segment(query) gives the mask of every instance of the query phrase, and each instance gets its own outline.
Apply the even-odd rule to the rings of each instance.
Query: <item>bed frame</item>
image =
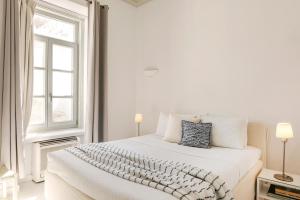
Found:
[[[232,191],[235,199],[238,200],[255,200],[255,188],[256,178],[261,170],[264,165],[265,167],[267,160],[267,130],[262,124],[256,123],[248,123],[248,145],[254,146],[260,149],[262,153],[261,158],[256,164],[239,182]],[[52,173],[46,172],[45,181],[45,192],[46,200],[92,200],[92,198],[75,188],[71,186],[67,183],[60,177]]]
[[[267,157],[268,141],[267,143],[268,138],[267,129],[263,124],[259,123],[252,123],[252,122],[248,124],[248,145],[256,147],[260,149],[262,154],[261,155],[261,160],[263,163],[264,168],[267,164]]]

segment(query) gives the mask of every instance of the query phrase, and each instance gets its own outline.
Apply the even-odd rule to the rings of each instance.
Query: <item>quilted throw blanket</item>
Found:
[[[179,199],[184,200],[200,200],[204,199],[209,200],[222,199],[226,200],[233,199],[230,191],[227,187],[225,182],[211,172],[183,163],[157,159],[121,148],[115,145],[106,143],[95,143],[91,144],[86,144],[68,148],[66,150],[79,158],[104,171],[127,180],[154,188],[170,194]]]

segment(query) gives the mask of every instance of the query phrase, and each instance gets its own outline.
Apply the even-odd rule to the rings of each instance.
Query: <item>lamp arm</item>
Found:
[[[274,178],[275,178],[281,181],[289,182],[293,182],[293,178],[292,177],[285,174],[285,155],[286,145],[287,139],[284,139],[282,140],[283,144],[283,163],[282,174],[274,174]]]
[[[283,176],[285,176],[285,157],[286,145],[287,139],[286,139],[284,140],[283,141]]]
[[[140,136],[140,124],[142,123],[137,123],[138,128],[137,126],[138,130],[138,136]]]

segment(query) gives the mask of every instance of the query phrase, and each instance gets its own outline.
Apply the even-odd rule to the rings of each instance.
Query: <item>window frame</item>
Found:
[[[33,66],[34,69],[43,69],[45,73],[45,79],[44,88],[45,92],[44,96],[45,102],[45,124],[30,125],[27,132],[44,132],[62,129],[77,128],[82,127],[83,123],[80,121],[84,118],[79,114],[83,114],[82,110],[83,98],[79,96],[83,93],[81,85],[83,81],[83,77],[79,76],[80,72],[82,71],[83,65],[84,55],[83,51],[84,45],[84,34],[85,22],[86,18],[82,16],[52,5],[41,3],[40,2],[36,10],[36,14],[72,24],[75,25],[74,42],[70,42],[68,41],[37,34],[34,33],[34,41],[41,41],[45,43],[45,68],[42,68]],[[73,74],[72,87],[73,91],[72,95],[68,96],[58,96],[58,98],[69,98],[73,100],[73,118],[71,121],[61,122],[53,122],[52,113],[52,99],[57,97],[52,95],[52,79],[54,71],[64,72]],[[52,62],[53,58],[52,55],[53,45],[57,45],[62,46],[69,47],[73,49],[73,67],[72,71],[58,70],[60,69],[53,69]],[[43,96],[32,96],[34,97],[41,97]],[[81,33],[78,31],[81,30]]]

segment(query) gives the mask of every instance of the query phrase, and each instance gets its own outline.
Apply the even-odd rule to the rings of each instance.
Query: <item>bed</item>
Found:
[[[217,147],[209,149],[205,149],[182,146],[176,144],[163,141],[160,136],[154,134],[122,140],[109,142],[125,148],[147,154],[163,159],[185,162],[211,171],[224,179],[233,193],[235,199],[247,200],[254,199],[255,193],[255,181],[258,174],[266,161],[266,130],[261,124],[249,123],[248,128],[248,147],[243,150]],[[45,179],[45,194],[47,200],[84,200],[97,199],[102,200],[106,199],[119,200],[135,200],[142,199],[171,200],[175,200],[176,198],[164,192],[114,176],[95,167],[66,151],[62,150],[48,154],[48,166]]]

